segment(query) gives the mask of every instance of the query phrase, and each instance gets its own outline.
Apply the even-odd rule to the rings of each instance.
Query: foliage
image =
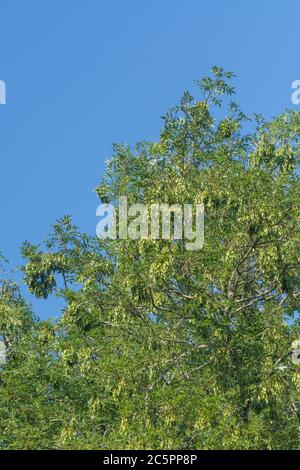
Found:
[[[114,201],[121,195],[127,195],[129,202],[158,203],[205,203],[205,244],[201,251],[186,251],[182,241],[125,240],[101,241],[80,233],[68,217],[58,220],[46,245],[36,246],[26,242],[23,247],[25,284],[35,296],[46,298],[53,293],[64,298],[65,308],[59,322],[37,321],[19,295],[17,287],[4,280],[0,292],[0,333],[7,341],[9,362],[0,370],[0,448],[10,449],[299,449],[300,393],[299,367],[291,361],[291,344],[299,335],[299,322],[293,319],[299,309],[300,287],[300,209],[299,156],[300,114],[290,110],[266,123],[260,116],[247,117],[234,102],[227,103],[234,91],[230,82],[234,75],[214,66],[212,76],[196,82],[202,93],[201,100],[194,99],[188,91],[184,93],[179,105],[166,114],[159,141],[139,143],[134,149],[124,145],[116,145],[105,176],[95,191],[103,202]]]

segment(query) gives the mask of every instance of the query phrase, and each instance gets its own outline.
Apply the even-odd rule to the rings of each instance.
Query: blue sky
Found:
[[[246,112],[260,112],[269,117],[291,106],[291,83],[300,77],[300,62],[298,51],[300,12],[300,0],[184,0],[50,0],[0,0],[0,79],[7,83],[7,105],[0,105],[0,151],[1,163],[0,186],[1,222],[0,250],[15,265],[21,262],[19,251],[22,242],[27,239],[35,243],[44,240],[56,218],[71,213],[75,223],[85,231],[94,234],[97,221],[95,214],[97,200],[93,191],[102,175],[113,142],[134,143],[139,140],[157,138],[161,124],[160,116],[175,103],[186,87],[194,91],[193,80],[205,75],[212,65],[221,65],[236,73],[237,99]],[[42,317],[58,315],[57,302],[34,301],[35,312]]]

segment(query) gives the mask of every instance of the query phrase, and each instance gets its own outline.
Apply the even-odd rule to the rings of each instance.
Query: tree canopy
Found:
[[[300,294],[300,198],[299,159],[300,112],[288,111],[268,121],[259,115],[246,116],[232,100],[234,89],[231,82],[234,75],[214,66],[211,75],[197,82],[197,99],[185,91],[179,103],[165,115],[159,139],[154,142],[140,142],[133,148],[127,145],[115,145],[104,176],[95,190],[101,202],[110,202],[125,194],[131,203],[203,203],[205,208],[205,242],[202,250],[187,251],[182,240],[103,240],[81,233],[68,215],[57,221],[47,241],[39,246],[27,242],[22,246],[24,282],[31,293],[40,299],[55,295],[64,298],[65,307],[58,321],[39,321],[21,296],[18,287],[3,270],[0,288],[0,334],[6,346],[6,363],[0,366],[0,449],[300,449],[300,367],[292,359],[292,343],[300,338],[298,315]]]

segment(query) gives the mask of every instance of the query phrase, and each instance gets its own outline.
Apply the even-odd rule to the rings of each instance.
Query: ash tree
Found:
[[[166,114],[158,141],[138,143],[134,148],[124,145],[115,145],[104,176],[95,191],[102,202],[113,202],[125,194],[129,203],[205,204],[205,238],[203,250],[186,251],[184,240],[100,240],[80,233],[68,217],[58,220],[47,242],[42,245],[23,244],[24,280],[31,293],[39,297],[58,295],[66,301],[60,320],[40,322],[34,319],[15,343],[15,352],[0,371],[0,427],[2,448],[117,449],[299,449],[300,391],[299,365],[292,360],[292,343],[300,337],[298,315],[300,293],[300,220],[299,147],[300,113],[290,110],[266,122],[260,115],[246,116],[232,100],[234,89],[231,83],[234,76],[220,67],[213,67],[210,76],[198,81],[197,98],[185,91],[178,105]],[[15,300],[0,298],[0,308],[16,308]]]

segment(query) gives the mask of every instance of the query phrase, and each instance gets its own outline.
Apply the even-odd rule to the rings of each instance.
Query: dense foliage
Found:
[[[59,321],[38,321],[21,297],[16,285],[3,273],[0,292],[0,333],[7,347],[7,363],[0,368],[0,449],[300,449],[300,368],[291,361],[292,342],[300,337],[300,324],[296,319],[300,296],[300,213],[299,148],[300,114],[289,111],[267,122],[260,116],[246,117],[230,99],[234,92],[230,82],[234,75],[214,66],[211,77],[197,82],[202,93],[200,101],[185,92],[179,104],[164,117],[164,124],[158,142],[142,142],[132,149],[128,146],[116,145],[105,176],[96,190],[101,201],[114,201],[121,195],[127,195],[129,202],[205,203],[205,243],[202,250],[187,252],[182,241],[152,240],[101,240],[81,234],[67,216],[54,225],[52,234],[44,245],[23,244],[24,280],[31,293],[41,299],[55,294],[65,299],[65,308]]]

